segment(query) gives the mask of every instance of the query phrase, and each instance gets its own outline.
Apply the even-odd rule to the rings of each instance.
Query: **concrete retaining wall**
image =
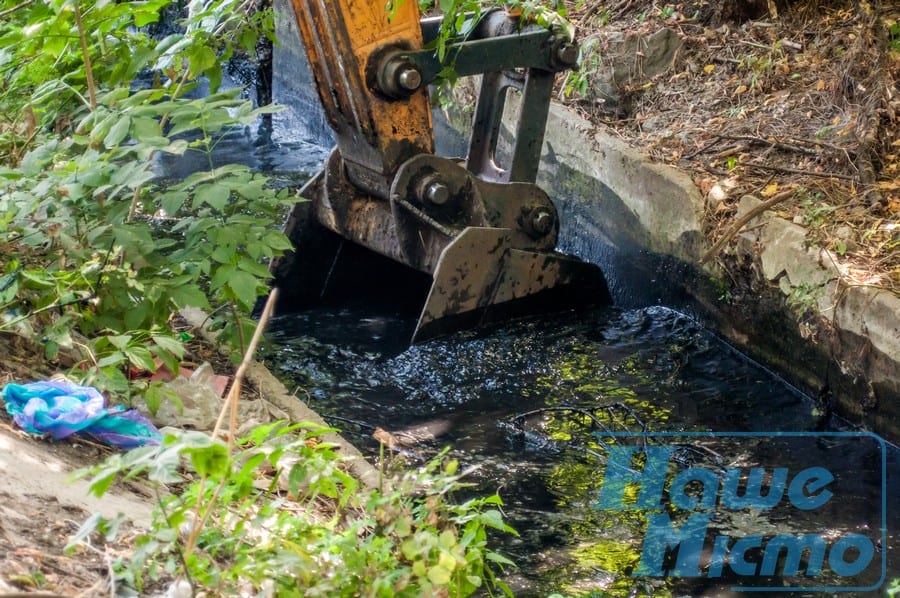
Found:
[[[767,365],[819,401],[821,406],[900,443],[900,296],[878,288],[842,284],[834,257],[826,251],[808,247],[806,229],[767,213],[751,222],[717,261],[700,266],[700,258],[709,247],[704,232],[702,195],[685,172],[654,162],[563,106],[553,105],[546,133],[543,164],[538,182],[561,207],[563,249],[600,263],[607,272],[617,303],[630,306],[662,302],[684,309],[712,326],[740,350]],[[750,195],[742,200],[739,215],[760,202]]]

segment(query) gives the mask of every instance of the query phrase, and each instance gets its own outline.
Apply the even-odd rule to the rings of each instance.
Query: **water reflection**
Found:
[[[233,127],[217,135],[212,152],[189,149],[181,156],[161,152],[157,154],[154,170],[159,177],[172,180],[181,180],[196,172],[229,164],[243,164],[278,180],[286,180],[296,187],[307,180],[311,173],[318,171],[327,155],[328,149],[288,134],[279,128],[273,129],[264,123]]]

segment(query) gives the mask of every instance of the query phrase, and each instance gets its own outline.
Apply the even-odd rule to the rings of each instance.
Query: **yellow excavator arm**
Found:
[[[406,91],[401,101],[374,90],[382,73],[374,71],[391,52],[422,49],[423,44],[417,2],[413,0],[400,1],[391,15],[384,1],[334,0],[292,0],[300,31],[327,118],[336,135],[337,144],[351,180],[362,188],[386,198],[392,175],[403,162],[416,155],[433,152],[432,122],[427,91],[416,69],[392,66],[397,88]]]
[[[311,202],[298,205],[286,228],[302,257],[309,228],[321,225],[346,239],[431,276],[432,281],[413,340],[529,312],[610,301],[606,284],[598,268],[555,251],[559,226],[556,207],[535,183],[555,73],[576,65],[578,50],[566,32],[527,24],[501,10],[488,11],[466,23],[464,38],[451,42],[442,61],[433,47],[441,19],[420,19],[416,0],[397,1],[389,15],[384,0],[291,0],[325,114],[338,142],[324,169],[300,193]],[[449,63],[459,76],[483,75],[465,161],[435,155],[428,87]],[[500,139],[508,90],[520,91],[519,119],[513,125],[511,147],[500,160]],[[315,296],[329,280],[301,280],[291,268],[279,267],[280,286],[301,285]]]

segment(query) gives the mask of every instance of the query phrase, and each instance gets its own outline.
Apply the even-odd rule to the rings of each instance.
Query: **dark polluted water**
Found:
[[[867,588],[877,585],[886,563],[886,580],[900,577],[896,556],[898,451],[864,436],[835,436],[845,428],[790,385],[743,357],[687,316],[663,307],[628,310],[606,308],[584,313],[543,316],[476,333],[464,333],[408,347],[414,320],[407,316],[350,307],[332,307],[279,316],[270,326],[264,360],[278,376],[362,449],[378,454],[370,433],[375,426],[429,438],[408,449],[414,460],[446,447],[466,466],[478,466],[471,478],[480,493],[500,492],[507,518],[520,536],[501,538],[502,550],[520,565],[506,577],[518,595],[708,596],[767,595],[831,595],[835,586]],[[601,503],[602,481],[616,476],[606,468],[610,446],[668,449],[668,477],[659,492],[672,496],[654,508],[637,509],[638,486],[624,486],[619,495],[631,508],[605,508]],[[731,508],[715,507],[705,501],[725,501],[724,490],[702,486],[703,478],[713,485],[755,467],[769,470],[766,486],[784,490],[777,504],[731,504]],[[765,550],[766,543],[781,534],[814,543],[797,565],[790,562],[790,551]],[[665,535],[669,529],[683,534],[680,555],[647,546],[653,533]],[[731,436],[615,436],[622,431],[739,433]],[[813,478],[833,474],[832,499],[825,501]],[[623,467],[648,474],[650,467],[639,459]],[[703,568],[698,577],[689,577],[693,552]],[[834,566],[816,565],[818,548]],[[860,589],[842,595],[885,595]],[[734,555],[740,552],[748,563],[742,570]],[[785,586],[802,586],[809,590],[790,593]],[[858,573],[852,566],[872,563]],[[892,476],[885,484],[882,467]],[[701,532],[688,531],[703,522]]]
[[[504,576],[518,596],[777,596],[886,595],[884,588],[866,590],[900,577],[896,546],[900,521],[896,507],[900,486],[900,451],[865,436],[837,436],[846,427],[784,381],[743,357],[687,316],[667,308],[617,309],[540,316],[475,333],[462,333],[409,347],[415,319],[384,308],[401,303],[395,299],[379,306],[318,308],[277,317],[269,326],[268,343],[260,355],[277,376],[363,450],[379,454],[372,435],[375,426],[421,439],[404,451],[413,466],[444,448],[474,472],[468,477],[478,495],[501,494],[507,521],[519,536],[497,535],[497,547],[520,566]],[[327,149],[261,125],[230,130],[217,144],[212,163],[240,162],[273,175],[280,184],[299,184],[322,163]],[[162,178],[179,178],[209,165],[210,156],[189,154],[157,165]],[[738,499],[752,494],[753,467],[767,470],[756,501]],[[737,480],[738,489],[729,491],[728,480]]]
[[[507,521],[519,536],[497,535],[498,547],[520,566],[504,575],[518,596],[831,596],[884,596],[891,579],[900,578],[897,548],[900,451],[864,435],[839,436],[850,429],[785,382],[738,353],[686,315],[663,307],[599,310],[541,316],[474,333],[470,331],[409,347],[416,317],[392,312],[380,306],[330,307],[279,316],[271,324],[260,356],[279,378],[365,452],[378,455],[373,428],[408,432],[420,440],[405,451],[412,465],[449,447],[453,456],[475,471],[468,477],[478,495],[500,493]],[[282,184],[298,184],[319,167],[328,151],[276,117],[276,125],[235,128],[220,140],[212,157],[214,164],[238,161],[273,175]],[[162,178],[179,178],[209,165],[210,156],[191,154],[156,165]],[[750,500],[754,467],[766,470],[756,485],[757,500]],[[803,548],[779,550],[778,541]]]

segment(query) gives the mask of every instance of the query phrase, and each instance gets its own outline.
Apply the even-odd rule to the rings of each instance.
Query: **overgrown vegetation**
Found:
[[[341,460],[333,446],[319,439],[327,430],[312,424],[285,425],[278,423],[259,427],[239,443],[243,449],[233,456],[228,446],[196,431],[168,437],[160,447],[145,447],[108,460],[93,470],[92,490],[100,497],[121,476],[147,475],[159,493],[163,485],[184,483],[179,464],[186,459],[196,474],[178,492],[161,498],[151,530],[137,538],[133,559],[116,564],[119,579],[143,593],[158,580],[176,578],[190,583],[194,592],[204,591],[223,596],[264,592],[279,596],[466,596],[477,590],[510,594],[506,585],[495,577],[494,568],[512,563],[487,547],[488,529],[513,532],[503,521],[498,495],[455,502],[455,494],[464,488],[457,462],[440,455],[419,470],[386,475],[379,489],[366,488],[341,470]],[[74,548],[96,531],[115,535],[118,523],[95,516],[84,524],[70,545]]]
[[[0,333],[13,332],[42,343],[46,358],[73,365],[72,376],[124,399],[142,389],[127,380],[128,368],[155,371],[160,362],[176,372],[184,349],[167,324],[179,306],[214,307],[218,324],[226,329],[226,337],[238,348],[253,323],[247,316],[270,276],[264,262],[291,246],[275,227],[288,197],[266,177],[238,164],[213,167],[209,152],[231,128],[253,124],[261,111],[239,97],[240,89],[220,90],[221,64],[237,51],[253,52],[260,37],[273,37],[271,12],[249,14],[237,0],[190,3],[181,31],[156,40],[145,31],[169,5],[169,0],[121,3],[53,0],[17,4],[8,0],[0,3],[0,73],[0,256]],[[161,155],[183,156],[194,153],[204,156],[209,167],[171,186],[155,178],[154,165]],[[209,94],[199,99],[190,93],[207,81]]]
[[[164,399],[161,387],[131,380],[130,371],[165,368],[177,372],[185,350],[170,321],[181,306],[210,309],[224,340],[242,351],[254,325],[249,314],[267,287],[267,262],[291,246],[278,228],[290,199],[270,178],[238,164],[216,165],[211,156],[216,145],[235,128],[253,125],[270,107],[255,108],[240,97],[240,89],[221,90],[222,67],[235,53],[253,54],[260,39],[274,40],[272,10],[254,11],[238,0],[192,0],[176,32],[157,38],[148,33],[164,11],[172,12],[171,0],[116,3],[103,0],[0,0],[0,334],[16,334],[39,346],[47,360],[70,367],[70,377],[99,388],[120,403],[139,393],[151,408]],[[162,580],[184,579],[196,590],[226,596],[249,590],[284,595],[468,595],[475,591],[509,591],[491,568],[511,562],[486,548],[488,528],[511,532],[502,520],[498,496],[455,502],[455,494],[464,488],[456,463],[440,457],[416,472],[385,473],[381,489],[364,488],[348,474],[333,446],[321,441],[322,428],[308,424],[292,425],[265,424],[240,443],[239,451],[210,435],[194,432],[167,436],[162,444],[111,457],[96,469],[92,490],[102,496],[119,477],[147,476],[157,492],[158,508],[152,528],[137,540],[134,553],[116,563],[117,581],[142,591]],[[160,181],[155,168],[161,159],[191,155],[207,165],[181,181]],[[93,516],[72,541],[73,548],[98,531],[114,536],[120,523]]]

